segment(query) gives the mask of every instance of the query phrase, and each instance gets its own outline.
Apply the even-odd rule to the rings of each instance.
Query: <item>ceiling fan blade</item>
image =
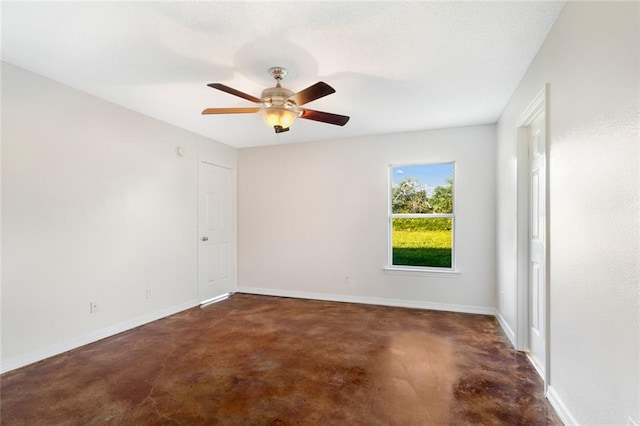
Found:
[[[336,92],[334,88],[323,82],[319,82],[295,94],[288,98],[288,100],[293,101],[298,106],[300,106],[323,97]]]
[[[348,116],[341,115],[319,111],[307,109],[303,109],[300,117],[306,119],[332,124],[336,125],[343,126],[349,121],[350,117]]]
[[[261,99],[257,98],[253,96],[227,86],[220,83],[211,83],[206,86],[220,90],[225,92],[242,98],[256,103],[261,103]]]
[[[201,112],[203,115],[210,114],[225,114],[248,113],[254,113],[260,111],[260,107],[244,107],[240,108],[207,108]]]

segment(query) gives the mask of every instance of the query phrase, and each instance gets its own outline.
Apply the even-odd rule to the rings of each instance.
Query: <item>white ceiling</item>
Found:
[[[2,2],[2,60],[131,109],[235,147],[243,147],[320,140],[495,122],[564,6],[564,1],[448,2],[316,2],[230,2]],[[275,135],[258,114],[203,116],[199,113],[206,107],[253,106],[249,101],[206,87],[206,83],[219,82],[258,97],[263,89],[274,84],[267,71],[271,66],[282,66],[290,70],[282,85],[296,92],[322,79],[338,92],[309,104],[309,108],[351,116],[350,122],[343,127],[299,119],[288,133]]]

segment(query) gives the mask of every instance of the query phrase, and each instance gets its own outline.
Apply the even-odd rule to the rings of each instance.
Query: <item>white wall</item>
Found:
[[[385,135],[321,142],[241,149],[238,155],[239,182],[239,290],[276,294],[310,296],[335,300],[347,300],[492,313],[495,305],[495,125]],[[456,264],[461,274],[452,276],[440,275],[421,276],[382,272],[387,260],[388,164],[432,163],[456,161]],[[345,283],[345,275],[350,275],[350,284]]]
[[[7,370],[193,305],[197,303],[197,203],[198,157],[202,156],[236,166],[236,150],[91,96],[7,64],[2,63],[2,370]],[[89,301],[99,302],[99,313],[89,314]],[[185,147],[186,156],[177,157],[176,146]],[[152,288],[152,299],[146,299],[146,288]]]
[[[639,104],[640,4],[636,2],[569,2],[566,6],[498,122],[497,175],[498,204],[497,209],[498,294],[505,291],[505,302],[499,304],[499,311],[511,327],[515,328],[515,299],[516,267],[515,242],[516,216],[516,120],[545,83],[549,82],[550,114],[550,325],[550,386],[572,419],[582,424],[627,424],[629,416],[640,423],[640,304],[639,149],[638,108]]]

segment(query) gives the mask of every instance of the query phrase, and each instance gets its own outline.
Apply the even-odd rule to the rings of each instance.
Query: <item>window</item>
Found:
[[[443,163],[441,164],[399,165],[390,167],[390,212],[389,217],[390,237],[389,264],[393,267],[406,267],[414,269],[453,269],[454,265],[453,247],[454,223],[454,163]]]

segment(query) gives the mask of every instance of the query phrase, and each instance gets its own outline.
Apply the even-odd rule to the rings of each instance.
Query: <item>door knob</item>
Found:
[[[208,237],[207,236],[203,236],[202,239],[202,241],[206,241],[204,242],[208,241]]]

